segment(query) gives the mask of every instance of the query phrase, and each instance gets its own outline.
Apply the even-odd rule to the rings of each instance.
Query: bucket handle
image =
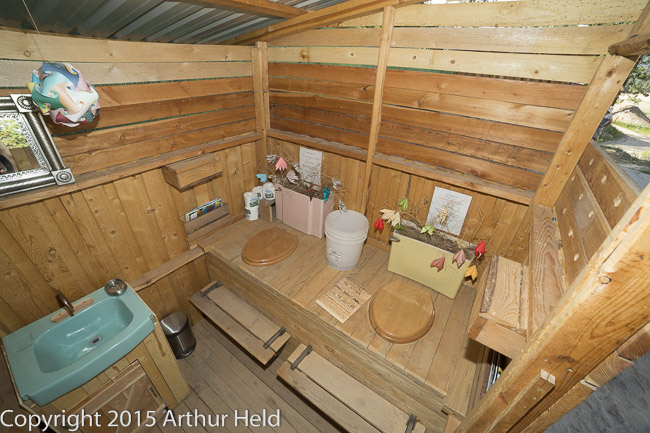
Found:
[[[400,242],[400,239],[397,238],[393,236],[390,236],[389,239],[390,242]]]

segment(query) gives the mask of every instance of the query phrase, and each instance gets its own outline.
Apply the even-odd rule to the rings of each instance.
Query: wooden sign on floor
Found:
[[[347,278],[342,278],[335,286],[331,288],[322,296],[316,300],[316,303],[328,312],[340,322],[343,323],[357,311],[363,304],[369,300],[371,296],[360,287]]]

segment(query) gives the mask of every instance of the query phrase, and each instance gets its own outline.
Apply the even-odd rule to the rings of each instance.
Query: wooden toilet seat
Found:
[[[425,335],[432,326],[434,319],[434,312],[433,303],[429,291],[418,284],[402,280],[395,280],[385,286],[372,298],[369,309],[369,317],[371,325],[379,336],[392,343],[407,343],[417,340]]]
[[[284,230],[277,228],[272,228],[263,231],[255,235],[247,241],[242,250],[241,256],[243,261],[252,266],[266,266],[275,264],[287,258],[296,250],[298,243],[298,237]]]

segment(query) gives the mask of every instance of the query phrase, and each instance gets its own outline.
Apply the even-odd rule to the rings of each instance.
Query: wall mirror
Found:
[[[11,95],[6,97],[0,97],[0,196],[6,195],[53,185],[64,185],[74,182],[74,177],[69,169],[65,167],[38,107],[33,103],[30,95]]]

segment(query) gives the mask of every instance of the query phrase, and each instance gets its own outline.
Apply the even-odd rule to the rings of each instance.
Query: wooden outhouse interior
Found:
[[[60,309],[55,290],[73,302],[119,277],[130,284],[159,320],[176,311],[186,311],[199,343],[194,354],[147,374],[167,407],[176,411],[282,410],[282,425],[263,430],[281,432],[332,431],[405,432],[410,414],[417,416],[413,432],[542,432],[650,350],[649,189],[640,190],[590,138],[650,40],[650,8],[646,0],[538,0],[428,4],[405,0],[322,2],[321,10],[264,0],[197,0],[141,2],[141,10],[113,0],[92,2],[95,8],[114,6],[103,14],[103,28],[76,2],[54,2],[60,11],[45,10],[45,2],[27,1],[39,30],[35,32],[21,1],[3,10],[0,34],[0,96],[24,93],[32,73],[43,61],[73,63],[96,88],[102,105],[95,121],[72,128],[45,121],[63,161],[75,176],[75,183],[0,196],[0,336],[5,336]],[[426,210],[436,187],[472,196],[459,238],[472,243],[487,242],[477,281],[467,280],[454,300],[428,289],[436,312],[431,330],[419,340],[401,345],[381,339],[369,324],[367,304],[341,324],[314,301],[346,274],[359,280],[371,296],[397,276],[387,270],[390,230],[372,230],[381,210],[406,197]],[[297,158],[302,147],[322,152],[322,174],[341,179],[346,207],[364,214],[371,224],[358,267],[340,272],[326,265],[325,240],[305,235],[276,221],[247,221],[242,196],[258,184],[256,173],[268,173],[267,153]],[[241,261],[240,252],[247,240],[268,227],[283,227],[299,237],[296,253],[270,267],[252,267]],[[211,7],[259,18],[210,37],[195,32],[182,37],[173,31],[190,12],[173,16],[173,8],[185,5],[197,13]],[[203,230],[187,234],[184,213],[217,197],[228,204],[228,214]],[[210,155],[210,168],[181,190],[169,183],[165,172],[188,159]],[[286,327],[286,342],[265,368],[260,361],[269,350],[254,330],[260,322]],[[77,407],[120,375],[103,374],[48,410]],[[512,360],[487,393],[482,384],[492,350]],[[169,361],[173,356],[158,328],[146,347]],[[172,11],[147,28],[136,21],[162,6]],[[196,293],[223,281],[222,304]],[[288,367],[308,344],[314,349],[292,369]],[[144,369],[148,354],[137,357]],[[3,389],[12,389],[5,373]],[[505,296],[494,285],[509,287]],[[166,431],[159,423],[150,431]],[[168,26],[168,36],[156,38]]]

